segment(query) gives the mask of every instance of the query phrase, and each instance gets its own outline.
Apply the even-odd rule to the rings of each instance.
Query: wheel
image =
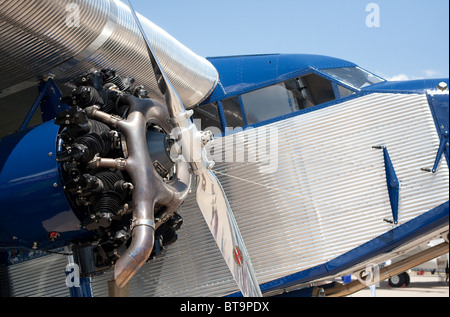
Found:
[[[410,275],[408,273],[404,273],[405,275],[405,287],[408,287],[410,284]]]
[[[400,287],[406,287],[408,286],[410,282],[410,278],[408,274],[406,273],[401,273],[401,274],[391,277],[388,282],[389,286],[397,288]]]

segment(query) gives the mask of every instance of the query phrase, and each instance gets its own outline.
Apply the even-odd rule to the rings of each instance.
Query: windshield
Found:
[[[320,70],[327,74],[332,76],[349,85],[357,89],[359,89],[375,84],[386,81],[381,78],[358,67],[349,67],[347,68],[342,68],[324,69]]]

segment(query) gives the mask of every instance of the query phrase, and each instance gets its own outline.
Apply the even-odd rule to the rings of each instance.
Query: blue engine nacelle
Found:
[[[57,150],[58,127],[52,120],[41,125],[4,138],[0,140],[0,246],[45,249],[60,247],[68,241],[80,238],[89,234],[87,230],[82,229],[80,221],[73,211],[64,191],[60,175],[59,165],[56,160]]]
[[[162,247],[177,241],[176,231],[182,225],[182,219],[176,212],[186,196],[190,186],[190,174],[187,164],[173,162],[169,155],[171,126],[169,122],[167,108],[162,104],[147,98],[145,89],[135,84],[131,78],[123,80],[110,69],[90,73],[74,80],[76,88],[67,96],[63,98],[52,80],[40,85],[40,94],[19,131],[0,140],[0,248],[42,250],[47,251],[70,245],[72,249],[85,248],[97,256],[94,262],[96,268],[107,268],[127,252],[133,237],[135,212],[154,196],[164,201],[155,201],[148,215],[153,224],[151,238],[155,243],[145,243],[148,253],[158,254]],[[43,114],[43,124],[29,129],[25,128],[39,104]],[[113,118],[124,123],[119,127],[103,118]],[[138,123],[129,123],[128,118],[139,117]]]

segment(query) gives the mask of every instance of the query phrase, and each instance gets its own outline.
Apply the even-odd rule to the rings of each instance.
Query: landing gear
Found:
[[[410,283],[410,277],[408,273],[404,272],[389,279],[388,284],[389,286],[395,288],[404,287],[408,287]]]

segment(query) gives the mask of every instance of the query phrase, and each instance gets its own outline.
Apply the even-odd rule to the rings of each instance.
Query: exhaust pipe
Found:
[[[153,249],[155,231],[159,225],[155,223],[154,213],[155,205],[164,206],[167,214],[171,215],[177,210],[186,197],[191,185],[191,178],[188,163],[177,162],[177,174],[171,182],[166,183],[154,168],[148,149],[146,138],[147,129],[150,124],[157,124],[167,133],[171,131],[167,109],[164,105],[159,102],[148,99],[139,99],[133,96],[122,96],[119,102],[130,106],[128,115],[126,119],[105,113],[94,107],[85,109],[88,116],[118,129],[125,135],[128,158],[114,160],[97,158],[95,162],[98,167],[111,168],[117,168],[126,171],[131,178],[134,187],[133,194],[133,218],[131,226],[132,234],[132,242],[125,253],[116,261],[114,275],[117,286],[124,287],[139,269],[148,259]]]

